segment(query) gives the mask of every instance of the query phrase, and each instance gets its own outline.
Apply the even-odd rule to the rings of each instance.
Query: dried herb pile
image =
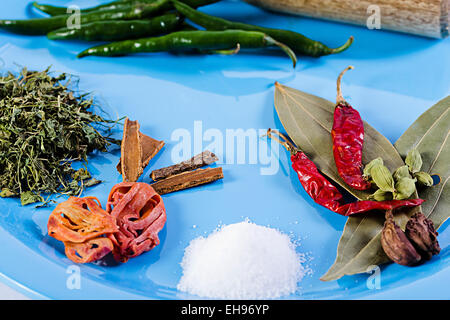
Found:
[[[92,178],[86,167],[88,154],[96,150],[105,152],[109,144],[116,141],[107,137],[114,121],[108,120],[92,112],[93,102],[86,94],[78,96],[69,88],[73,83],[68,75],[64,73],[55,77],[49,73],[49,68],[41,72],[28,71],[25,67],[17,77],[11,73],[0,77],[0,197],[20,197],[22,205],[38,202],[46,202],[42,194],[56,194],[79,195],[85,187],[97,184],[99,180]],[[72,161],[83,160],[84,167],[76,171],[72,166]]]

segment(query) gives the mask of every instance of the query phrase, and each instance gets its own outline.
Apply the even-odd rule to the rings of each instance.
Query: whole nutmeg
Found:
[[[416,250],[405,234],[401,229],[395,222],[393,218],[392,210],[388,210],[386,213],[386,220],[382,231],[381,240],[381,244],[384,251],[389,258],[396,263],[401,265],[410,266],[418,264],[422,259],[420,254]]]
[[[406,225],[405,234],[411,242],[417,251],[423,259],[428,260],[434,255],[440,254],[440,247],[437,238],[438,232],[436,232],[432,221],[428,219],[421,213],[416,213],[409,219]]]

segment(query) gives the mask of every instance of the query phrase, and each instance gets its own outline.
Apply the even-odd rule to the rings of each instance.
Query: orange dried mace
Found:
[[[162,199],[151,186],[145,183],[129,182],[123,182],[114,186],[108,198],[107,211],[103,210],[97,198],[92,197],[80,198],[72,197],[57,206],[50,216],[48,222],[48,234],[64,243],[66,256],[75,263],[88,263],[101,259],[111,251],[117,261],[125,262],[130,258],[152,249],[160,243],[158,233],[164,226],[166,219],[166,213]]]
[[[131,121],[126,117],[124,125],[123,136],[121,150],[121,158],[117,167],[117,169],[123,176],[123,182],[136,182],[143,172],[143,170],[154,156],[161,150],[164,145],[164,141],[158,141],[140,132],[140,126],[138,121]]]
[[[113,250],[113,243],[105,236],[118,231],[115,220],[106,211],[101,208],[99,200],[94,197],[79,198],[75,197],[71,197],[66,201],[61,203],[54,209],[49,218],[48,223],[48,234],[58,240],[64,242],[66,256],[71,260],[77,263],[88,263],[100,259]]]

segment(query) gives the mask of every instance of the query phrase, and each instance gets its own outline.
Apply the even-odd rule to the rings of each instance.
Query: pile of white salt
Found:
[[[193,240],[186,249],[181,265],[183,269],[183,274],[178,285],[178,290],[204,297],[222,299],[273,299],[291,294],[296,291],[298,282],[302,279],[306,271],[302,263],[303,259],[296,253],[295,246],[288,236],[275,229],[257,225],[248,221],[224,226],[207,237],[200,237]]]

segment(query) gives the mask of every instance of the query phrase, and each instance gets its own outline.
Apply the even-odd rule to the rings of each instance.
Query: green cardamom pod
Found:
[[[422,166],[422,158],[419,152],[416,148],[414,148],[408,152],[405,162],[408,166],[411,173],[414,173],[419,172]]]
[[[386,201],[391,200],[393,199],[393,195],[391,192],[380,190],[382,189],[377,189],[373,194],[368,197],[369,200],[380,201]]]
[[[384,165],[383,160],[381,157],[377,157],[379,158],[374,159],[367,164],[364,168],[363,173],[363,177],[367,179],[368,179],[371,177],[371,173],[370,172],[374,165],[379,164]]]
[[[408,199],[416,190],[416,186],[415,184],[417,180],[415,179],[404,177],[399,180],[395,185],[394,199],[397,200],[401,200]]]
[[[409,167],[406,165],[400,167],[394,172],[393,176],[395,181],[399,181],[402,178],[411,178],[410,172],[409,171]]]
[[[393,192],[395,191],[395,183],[391,173],[387,167],[379,163],[377,163],[370,169],[371,176],[374,182],[382,191]]]
[[[417,183],[421,186],[423,186],[430,187],[434,185],[434,183],[433,179],[430,174],[427,173],[422,171],[420,171],[416,173],[415,172],[414,176],[417,180]]]

